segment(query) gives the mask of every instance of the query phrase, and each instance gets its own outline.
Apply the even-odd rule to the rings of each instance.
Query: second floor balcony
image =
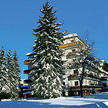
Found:
[[[63,48],[70,47],[74,46],[79,45],[82,47],[84,46],[82,42],[78,41],[76,42],[74,42],[66,44],[60,45],[59,48]]]
[[[27,83],[31,83],[31,80],[30,79],[26,79],[25,78],[24,83],[29,84]]]
[[[76,74],[72,74],[68,76],[68,80],[71,80],[77,78],[77,75]]]
[[[29,74],[31,70],[24,70],[24,74]]]
[[[32,64],[33,59],[29,59],[31,60],[25,60],[24,63],[26,65]]]

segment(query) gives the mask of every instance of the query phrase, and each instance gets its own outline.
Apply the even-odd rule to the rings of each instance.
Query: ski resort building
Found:
[[[64,86],[63,93],[66,96],[79,95],[80,93],[80,77],[82,74],[82,64],[80,64],[77,68],[73,66],[78,59],[78,58],[80,55],[82,49],[86,49],[87,48],[87,44],[75,33],[72,33],[74,34],[70,34],[65,36],[64,35],[63,44],[58,47],[63,51],[63,53],[62,60],[64,61],[65,73],[63,83]],[[108,90],[108,64],[103,60],[98,60],[94,57],[93,57],[88,58],[88,59],[91,65],[89,66],[85,66],[84,70],[83,85],[83,91],[84,95],[89,95],[91,93],[97,93],[103,91],[101,90],[105,91]],[[23,71],[26,74],[28,74],[28,79],[24,81],[26,82],[24,83],[30,83],[30,78],[29,73],[32,69],[32,62],[34,59],[34,57],[35,53],[30,53],[26,54],[28,56],[28,60],[26,60],[25,59],[24,64],[28,65],[28,69]],[[91,55],[91,53],[88,49],[87,51],[88,55]]]
[[[80,56],[81,50],[87,48],[87,44],[75,33],[72,34],[71,34],[64,36],[63,44],[64,42],[64,44],[59,46],[59,48],[63,51],[63,55],[62,59],[64,62],[64,66],[66,70],[64,77],[64,89],[65,95],[79,95],[80,93],[80,78],[79,78],[82,74],[82,64],[77,67],[77,69],[74,65],[72,68],[72,66],[78,58]],[[104,87],[106,83],[105,83],[108,79],[108,73],[103,67],[105,63],[105,61],[103,60],[95,60],[97,59],[93,57],[93,58],[91,57],[89,61],[92,65],[85,66],[83,80],[83,92],[86,96],[87,95],[91,93],[94,93],[101,92]],[[88,50],[89,55],[91,55],[91,52]],[[107,65],[106,67],[108,68]],[[103,84],[104,81],[104,86]],[[107,88],[107,85],[106,86]]]

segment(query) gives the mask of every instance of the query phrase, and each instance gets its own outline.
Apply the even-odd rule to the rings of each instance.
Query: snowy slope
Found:
[[[96,94],[88,96],[83,97],[85,98],[75,97],[62,97],[54,99],[37,100],[28,100],[12,101],[4,101],[0,102],[0,108],[108,108],[108,93],[99,93],[101,94]]]

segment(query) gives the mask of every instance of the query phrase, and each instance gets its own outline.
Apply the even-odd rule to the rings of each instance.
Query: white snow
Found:
[[[72,33],[74,34],[69,34],[62,37],[66,38],[69,38],[74,36],[78,36],[78,34],[76,33]]]
[[[28,56],[32,54],[32,52],[28,53],[25,55]]]
[[[93,94],[89,96],[85,96],[82,98],[78,96],[74,97],[62,97],[54,99],[50,99],[38,100],[24,100],[26,99],[17,101],[6,100],[2,100],[0,103],[0,108],[108,108],[108,93],[100,93],[98,94]]]

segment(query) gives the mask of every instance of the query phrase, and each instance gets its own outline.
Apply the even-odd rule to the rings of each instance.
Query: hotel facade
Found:
[[[76,33],[72,33],[74,34],[65,35],[63,39],[63,44],[59,46],[60,50],[64,51],[63,52],[62,61],[63,59],[65,70],[65,75],[63,77],[63,86],[64,84],[63,91],[63,95],[65,96],[69,96],[80,95],[80,76],[82,75],[82,71],[83,69],[82,64],[78,64],[80,65],[76,67],[76,66],[75,62],[78,61],[79,56],[80,58],[81,52],[82,50],[87,49],[87,45]],[[84,95],[88,95],[92,93],[98,93],[102,91],[107,91],[108,89],[108,64],[103,60],[96,59],[95,57],[91,56],[88,58],[88,62],[90,62],[90,65],[87,65],[87,63],[84,67],[83,81],[82,85],[83,89],[83,93]],[[26,74],[28,74],[28,79],[25,80],[25,84],[26,83],[30,84],[30,78],[29,73],[32,69],[32,61],[33,61],[35,57],[35,53],[27,53],[28,60],[25,60],[24,63],[26,65],[28,65],[28,69],[23,72]],[[89,56],[92,53],[88,50],[86,50]]]

